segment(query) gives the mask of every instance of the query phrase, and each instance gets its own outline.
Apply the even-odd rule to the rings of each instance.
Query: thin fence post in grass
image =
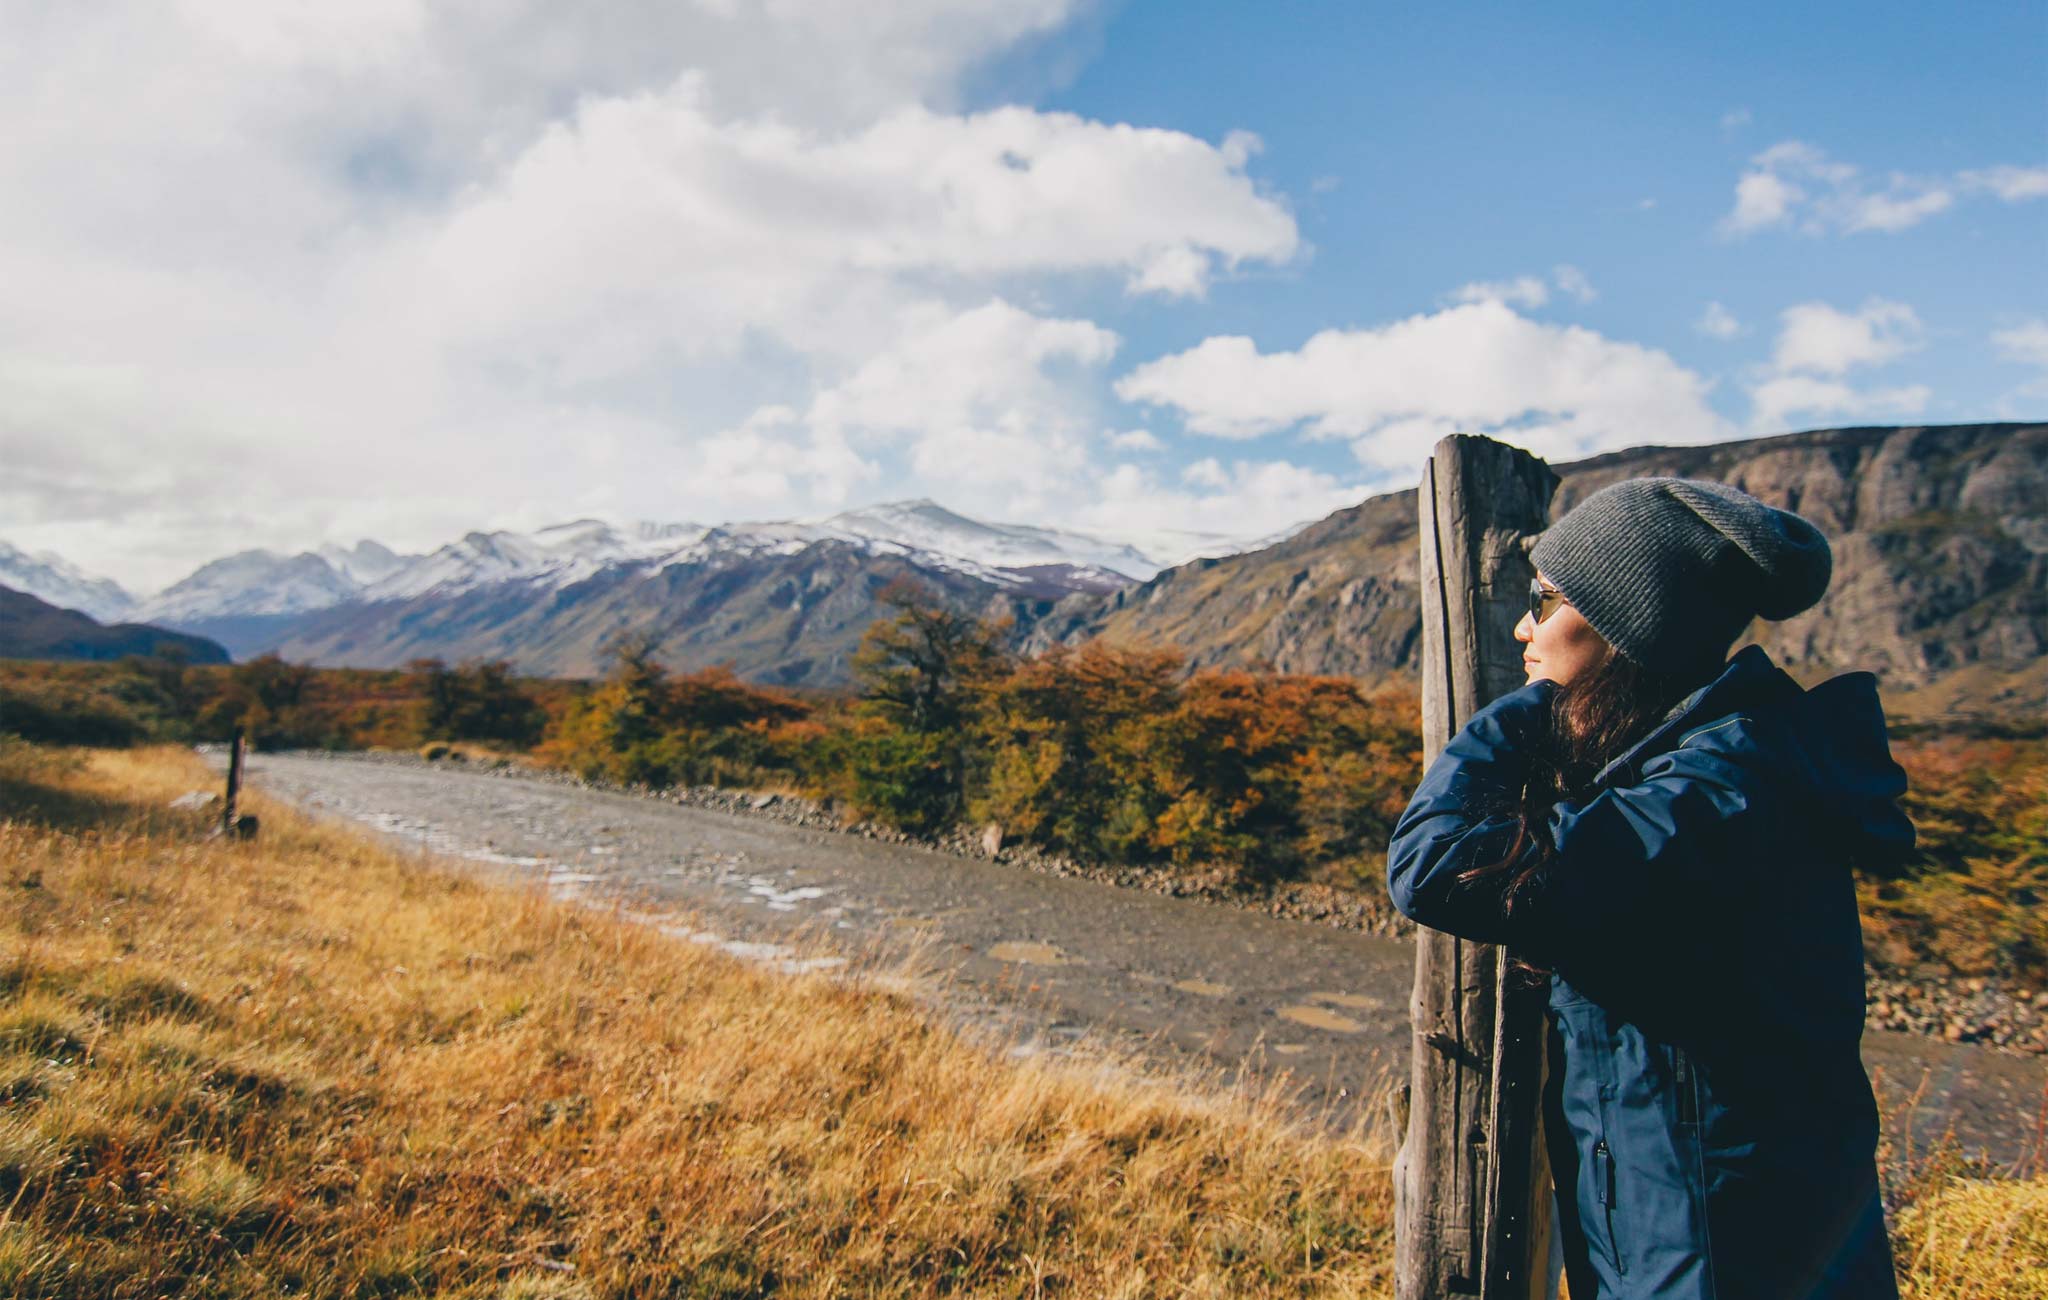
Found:
[[[1412,999],[1412,1065],[1405,1106],[1405,1137],[1396,1161],[1396,1299],[1417,1300],[1466,1295],[1495,1300],[1539,1300],[1552,1294],[1550,1175],[1540,1140],[1538,1102],[1544,1063],[1544,992],[1507,979],[1503,950],[1420,927]],[[1541,459],[1483,436],[1455,435],[1436,444],[1418,493],[1423,609],[1423,734],[1425,758],[1434,758],[1479,707],[1524,683],[1519,644],[1512,639],[1533,573],[1526,547],[1545,526],[1557,477]]]
[[[220,828],[221,835],[233,835],[239,833],[238,803],[243,771],[245,748],[245,729],[239,725],[234,728],[229,748],[229,758]]]

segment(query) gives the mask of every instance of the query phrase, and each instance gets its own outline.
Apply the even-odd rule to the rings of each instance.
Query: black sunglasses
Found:
[[[1539,579],[1532,577],[1529,587],[1529,613],[1536,623],[1542,623],[1558,606],[1569,603],[1559,589],[1544,586]]]

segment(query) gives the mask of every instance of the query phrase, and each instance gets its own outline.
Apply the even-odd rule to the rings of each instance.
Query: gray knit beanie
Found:
[[[1546,531],[1531,550],[1531,560],[1597,632],[1625,656],[1652,671],[1689,675],[1709,673],[1724,661],[1728,647],[1753,617],[1785,619],[1814,605],[1825,591],[1831,578],[1832,555],[1825,537],[1803,517],[1767,506],[1743,491],[1720,483],[1671,477],[1646,477],[1619,482],[1595,492]]]

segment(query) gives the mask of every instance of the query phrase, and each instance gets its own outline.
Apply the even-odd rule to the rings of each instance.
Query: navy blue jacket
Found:
[[[1863,947],[1849,864],[1910,851],[1914,830],[1897,805],[1905,774],[1890,758],[1873,676],[1854,672],[1805,691],[1752,645],[1597,776],[1591,798],[1557,803],[1547,822],[1555,858],[1506,911],[1499,876],[1460,887],[1459,871],[1500,860],[1510,850],[1527,752],[1546,724],[1555,684],[1534,682],[1483,707],[1431,765],[1392,835],[1387,880],[1395,906],[1422,925],[1501,945],[1552,969],[1545,1121],[1571,1289],[1579,1297],[1842,1300],[1897,1296],[1875,1172],[1877,1111],[1858,1050],[1864,1016]]]

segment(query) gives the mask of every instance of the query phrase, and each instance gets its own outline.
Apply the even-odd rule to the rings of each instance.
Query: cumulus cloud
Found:
[[[1916,312],[1905,303],[1873,298],[1851,313],[1818,301],[1791,306],[1781,314],[1782,327],[1772,361],[1780,371],[1837,375],[1853,367],[1887,363],[1918,347],[1922,327]]]
[[[1135,429],[1111,433],[1107,442],[1112,449],[1123,451],[1163,451],[1165,444],[1155,435],[1147,429]]]
[[[1,504],[16,540],[143,582],[161,581],[236,544],[306,545],[337,534],[425,546],[463,529],[585,511],[672,518],[804,511],[852,490],[918,490],[882,468],[961,481],[1014,466],[1022,477],[1089,454],[1091,408],[1114,337],[1083,320],[1008,307],[1111,289],[1170,298],[1201,296],[1218,277],[1300,255],[1293,216],[1249,175],[1258,141],[1241,132],[1218,140],[1019,107],[960,112],[962,79],[985,60],[1068,20],[1078,0],[915,0],[878,9],[799,0],[767,6],[623,0],[604,14],[531,0],[455,8],[408,0],[334,6],[158,5],[135,2],[24,12],[1,47],[0,279]],[[948,435],[892,415],[891,365],[947,396]],[[954,363],[985,368],[976,378],[942,373],[940,328],[961,331]],[[1025,425],[1057,407],[1051,452],[1033,458]]]
[[[1962,197],[1983,194],[2009,203],[2048,196],[2048,169],[2006,165],[1945,176],[1915,176],[1895,171],[1875,178],[1854,165],[1830,158],[1823,150],[1802,141],[1788,139],[1754,156],[1736,184],[1733,206],[1718,225],[1723,236],[1739,237],[1772,227],[1786,226],[1810,235],[1874,231],[1890,233],[1906,230],[1954,206]]]
[[[1534,276],[1521,276],[1512,280],[1467,283],[1451,293],[1451,300],[1460,303],[1495,302],[1532,309],[1546,305],[1550,290],[1543,280]]]
[[[1127,536],[1157,535],[1169,550],[1174,542],[1185,543],[1189,532],[1243,538],[1264,536],[1356,503],[1371,490],[1364,482],[1348,482],[1327,472],[1279,459],[1202,459],[1171,480],[1151,468],[1127,462],[1114,465],[1102,477],[1093,496],[1071,515],[1073,527]]]
[[[2010,328],[1993,332],[1989,338],[2000,356],[2006,360],[2048,369],[2048,320],[2038,319],[2029,320]]]
[[[1780,314],[1781,327],[1770,365],[1750,388],[1753,424],[1760,428],[1779,428],[1796,419],[1917,416],[1932,394],[1924,384],[1857,389],[1841,377],[1854,368],[1884,366],[1920,347],[1921,323],[1916,312],[1906,304],[1873,297],[1852,313],[1821,302],[1797,304]]]
[[[1742,332],[1739,320],[1719,301],[1709,301],[1695,325],[1695,329],[1705,336],[1722,340],[1732,339]]]
[[[1500,301],[1480,301],[1370,329],[1323,331],[1292,352],[1261,353],[1251,338],[1214,336],[1191,349],[1141,365],[1117,382],[1117,393],[1126,399],[1179,410],[1190,432],[1244,440],[1300,427],[1312,439],[1347,439],[1362,466],[1406,468],[1449,431],[1493,433],[1552,458],[1564,459],[1601,449],[1646,442],[1691,443],[1727,436],[1728,428],[1706,405],[1707,382],[1660,351],[1611,339],[1584,328],[1549,325],[1527,319]]]
[[[928,300],[906,307],[891,328],[895,341],[841,381],[821,390],[802,411],[782,405],[765,406],[713,441],[734,448],[733,464],[780,476],[785,496],[800,486],[812,502],[837,504],[888,479],[884,462],[898,466],[926,492],[940,496],[956,509],[993,518],[1059,516],[1090,495],[1102,442],[1102,413],[1089,385],[1070,382],[1075,372],[1098,371],[1119,346],[1115,334],[1085,320],[1041,317],[998,298],[965,310]]]
[[[1552,282],[1559,291],[1582,303],[1589,302],[1599,296],[1586,273],[1576,267],[1568,264],[1560,264],[1553,269]]]
[[[1959,174],[1958,181],[1967,189],[1991,193],[2000,199],[2009,202],[2048,197],[2048,166],[2025,167],[2006,165],[1979,171],[1969,171]]]
[[[1923,410],[1932,393],[1924,384],[1861,390],[1842,382],[1797,374],[1770,377],[1751,389],[1756,425],[1770,429],[1782,428],[1795,421],[1822,418],[1866,418],[1912,416]]]

